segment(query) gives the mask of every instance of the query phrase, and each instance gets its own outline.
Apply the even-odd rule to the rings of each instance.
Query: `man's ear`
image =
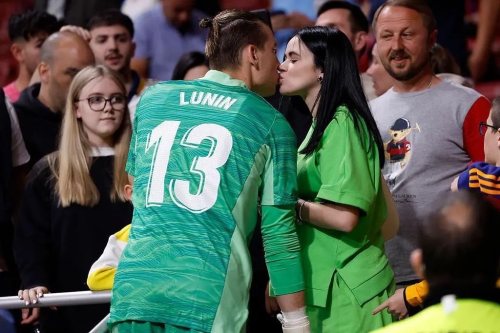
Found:
[[[259,62],[259,56],[258,49],[255,45],[251,44],[250,44],[245,48],[245,52],[247,52],[247,58],[249,62],[252,66],[256,66],[258,70]]]
[[[354,51],[358,54],[363,51],[367,44],[367,40],[368,34],[364,31],[359,31],[354,34],[353,47]]]
[[[23,47],[18,43],[14,42],[11,46],[10,49],[11,53],[18,63],[20,63],[24,62],[24,56]]]
[[[410,262],[412,266],[413,269],[419,278],[424,279],[425,279],[425,265],[423,262],[423,258],[421,249],[416,249],[412,251],[410,258]]]
[[[38,67],[38,71],[40,79],[41,82],[46,84],[49,82],[50,78],[50,67],[47,63],[42,61],[39,65]]]

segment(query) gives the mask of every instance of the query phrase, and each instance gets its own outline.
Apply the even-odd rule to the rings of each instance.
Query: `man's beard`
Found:
[[[408,81],[416,77],[430,62],[430,58],[426,59],[420,63],[410,63],[409,68],[401,72],[394,71],[390,63],[393,59],[397,57],[401,57],[404,59],[412,59],[403,49],[399,51],[394,51],[389,54],[389,61],[387,64],[383,64],[385,68],[390,75],[392,77],[399,81]]]

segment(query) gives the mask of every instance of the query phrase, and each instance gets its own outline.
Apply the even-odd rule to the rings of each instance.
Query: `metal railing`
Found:
[[[15,309],[39,307],[62,306],[84,305],[101,304],[109,303],[111,298],[111,291],[101,291],[97,292],[89,291],[77,291],[79,292],[50,293],[44,294],[44,296],[39,298],[38,302],[34,304],[30,304],[26,305],[25,301],[16,296],[0,297],[0,309]],[[107,331],[107,322],[109,318],[109,314],[88,333],[102,333]]]
[[[111,291],[101,291],[97,292],[89,291],[79,291],[77,292],[51,293],[44,294],[44,296],[39,298],[39,301],[35,304],[26,305],[24,301],[17,296],[0,297],[0,309],[14,309],[38,307],[63,306],[79,305],[102,304],[110,302],[111,295]]]

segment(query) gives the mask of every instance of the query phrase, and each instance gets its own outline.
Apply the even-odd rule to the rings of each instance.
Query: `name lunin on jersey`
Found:
[[[215,93],[199,91],[189,92],[187,93],[182,90],[179,94],[179,106],[192,105],[205,105],[227,110],[237,101],[237,99]]]

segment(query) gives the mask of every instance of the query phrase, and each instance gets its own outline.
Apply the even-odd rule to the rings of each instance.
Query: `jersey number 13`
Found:
[[[191,194],[189,181],[178,179],[171,179],[168,185],[171,198],[176,205],[193,213],[201,213],[211,208],[216,203],[221,177],[218,169],[226,163],[232,148],[233,141],[231,133],[226,128],[216,124],[202,124],[191,128],[183,135],[180,144],[184,149],[197,148],[203,140],[211,140],[211,147],[207,156],[196,156],[191,163],[190,172],[199,176],[200,181],[195,192]],[[165,181],[172,147],[180,125],[180,121],[164,121],[152,130],[148,138],[146,152],[153,148],[153,160],[148,187],[147,200],[147,205],[158,205],[164,203]]]

